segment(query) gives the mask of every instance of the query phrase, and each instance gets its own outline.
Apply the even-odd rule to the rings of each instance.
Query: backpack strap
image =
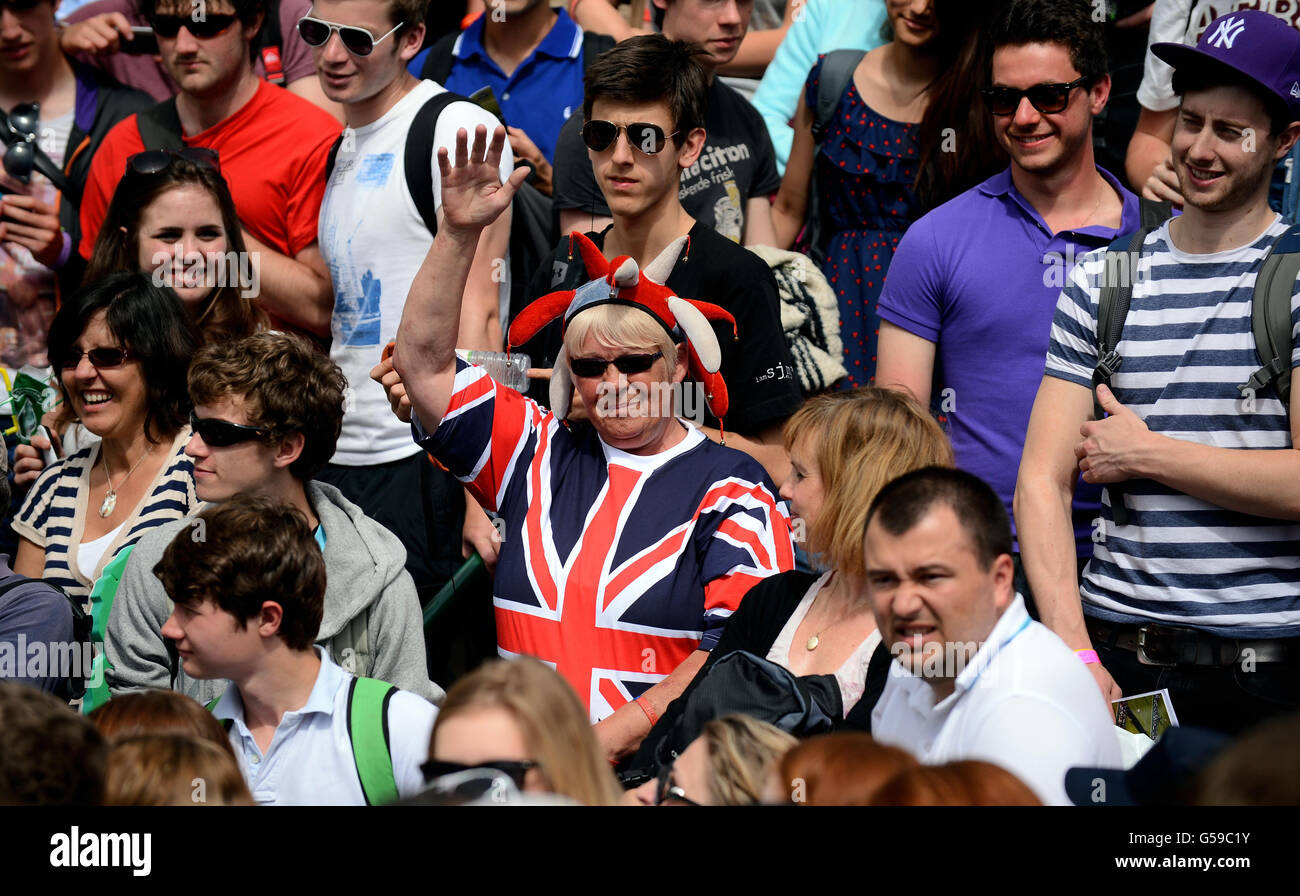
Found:
[[[406,183],[417,209],[429,232],[436,235],[437,229],[436,201],[433,191],[432,162],[436,124],[439,116],[446,107],[455,102],[473,102],[464,97],[449,91],[444,91],[426,102],[417,112],[407,133],[404,152],[404,163]]]
[[[825,134],[840,100],[852,79],[854,72],[865,55],[865,51],[850,49],[840,49],[828,53],[823,61],[818,86],[812,131],[815,142],[819,145],[823,142]]]
[[[1139,197],[1139,224],[1140,228],[1154,229],[1173,216],[1174,207],[1173,203],[1167,200],[1160,201]]]
[[[266,80],[271,83],[283,87],[287,85],[282,60],[283,37],[280,18],[280,0],[265,0],[265,8],[263,22],[256,40],[259,54],[266,70]]]
[[[420,74],[420,79],[433,80],[442,86],[450,75],[454,60],[454,46],[459,37],[459,32],[451,32],[433,43],[421,69]]]
[[[393,802],[398,798],[398,794],[392,761],[388,722],[388,707],[393,695],[399,689],[389,683],[367,678],[355,678],[350,682],[347,704],[347,718],[348,730],[360,783],[367,805],[379,805]]]
[[[1097,320],[1098,360],[1092,376],[1093,404],[1093,416],[1095,420],[1103,420],[1104,414],[1096,390],[1101,384],[1110,387],[1112,378],[1122,364],[1122,359],[1117,350],[1129,308],[1144,241],[1154,227],[1144,226],[1131,235],[1115,240],[1106,251],[1103,261]],[[1111,498],[1112,511],[1116,525],[1125,526],[1129,524],[1128,509],[1119,483],[1106,486]]]
[[[1289,409],[1289,389],[1291,374],[1292,337],[1291,298],[1300,269],[1300,225],[1292,225],[1270,247],[1257,277],[1252,299],[1252,327],[1258,359],[1261,365],[1239,389],[1244,395],[1257,394],[1271,384],[1285,408]]]
[[[176,100],[175,96],[137,114],[137,127],[145,150],[160,150],[179,151],[185,147],[182,137],[183,132],[176,105]]]

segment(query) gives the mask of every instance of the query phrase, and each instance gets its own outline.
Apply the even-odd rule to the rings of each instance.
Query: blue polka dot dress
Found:
[[[897,122],[879,115],[867,105],[851,81],[837,108],[816,161],[820,178],[820,197],[829,237],[823,271],[838,297],[847,381],[840,381],[844,389],[869,384],[875,373],[879,324],[877,304],[889,265],[901,236],[920,213],[912,188],[918,166],[917,124]],[[806,83],[806,102],[814,110],[824,55],[812,70]]]

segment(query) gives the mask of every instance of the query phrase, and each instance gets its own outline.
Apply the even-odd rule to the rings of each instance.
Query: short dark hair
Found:
[[[990,45],[994,51],[1004,46],[1037,43],[1052,43],[1064,46],[1069,52],[1072,65],[1091,85],[1109,72],[1104,29],[1093,17],[1094,3],[1089,0],[1009,0],[990,31]]]
[[[970,540],[981,568],[987,571],[1001,554],[1012,554],[1012,538],[1009,517],[1001,500],[989,485],[979,478],[962,470],[931,466],[902,475],[883,487],[872,502],[866,518],[866,527],[877,517],[887,533],[897,536],[909,531],[923,519],[935,504],[951,507]]]
[[[317,542],[303,514],[295,508],[269,497],[240,494],[221,504],[205,509],[171,541],[153,570],[175,604],[190,605],[209,600],[247,626],[249,620],[257,618],[265,601],[279,603],[283,612],[279,635],[289,648],[301,651],[311,648],[321,624],[326,583],[325,564]]]
[[[584,119],[590,120],[594,103],[598,99],[632,103],[666,102],[673,117],[673,129],[678,132],[674,142],[680,145],[691,130],[704,127],[708,85],[704,70],[696,59],[706,53],[699,46],[681,41],[673,41],[659,34],[630,37],[596,58],[587,68],[584,78]]]
[[[1224,86],[1242,88],[1258,98],[1263,104],[1270,121],[1270,136],[1277,137],[1297,118],[1281,98],[1252,79],[1232,68],[1210,59],[1204,59],[1175,70],[1172,77],[1172,90],[1181,100],[1187,93]]]
[[[197,344],[195,328],[180,300],[170,289],[154,285],[149,275],[135,270],[113,274],[91,285],[68,300],[60,307],[51,324],[48,341],[49,357],[58,372],[93,316],[105,310],[108,328],[131,358],[140,362],[146,387],[145,433],[152,443],[174,436],[188,421],[191,405],[185,386],[185,375]],[[71,406],[71,399],[59,375],[59,385],[66,408]]]
[[[248,25],[253,23],[259,14],[265,15],[267,11],[267,0],[217,0],[222,4],[230,6],[242,24]],[[193,10],[198,9],[200,0],[138,0],[139,12],[146,17],[156,14],[160,8],[170,11],[174,10],[178,7],[188,7]]]
[[[334,453],[341,430],[347,381],[338,365],[300,336],[275,332],[262,332],[233,341],[206,345],[195,357],[188,374],[189,395],[195,405],[208,405],[228,395],[240,397],[246,402],[250,425],[271,429],[273,437],[299,432],[305,437],[302,453],[290,466],[291,473],[303,483],[321,471]]]
[[[0,682],[0,805],[98,805],[102,800],[107,758],[107,745],[103,737],[88,720],[72,711],[67,704],[44,692],[18,682]]]

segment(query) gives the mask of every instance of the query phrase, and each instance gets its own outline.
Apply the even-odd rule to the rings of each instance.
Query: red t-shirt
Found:
[[[341,125],[319,107],[283,89],[262,81],[255,96],[231,116],[197,135],[183,137],[184,144],[217,150],[222,173],[229,185],[240,220],[251,235],[291,258],[317,240],[318,217],[325,185],[324,168],[330,147],[341,131]],[[122,177],[129,157],[144,150],[135,114],[113,126],[94,156],[80,206],[82,233],[79,253],[88,260],[114,190]]]

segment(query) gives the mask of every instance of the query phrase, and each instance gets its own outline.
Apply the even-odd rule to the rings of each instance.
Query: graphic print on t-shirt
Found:
[[[331,253],[330,267],[333,282],[343,287],[336,293],[333,320],[333,337],[340,345],[355,346],[379,346],[382,317],[382,286],[380,278],[368,267],[359,270],[352,248],[353,237],[366,225],[363,216],[344,243],[344,254],[338,259]],[[385,186],[394,167],[395,158],[392,152],[364,155],[359,161],[354,182],[359,190],[379,189]]]
[[[716,197],[712,203],[712,226],[716,231],[737,243],[741,241],[744,219],[743,202],[737,180],[737,174],[733,164],[740,168],[742,162],[748,174],[751,156],[749,145],[742,140],[729,145],[707,143],[695,163],[682,171],[679,198],[686,205],[689,197],[703,194]]]

